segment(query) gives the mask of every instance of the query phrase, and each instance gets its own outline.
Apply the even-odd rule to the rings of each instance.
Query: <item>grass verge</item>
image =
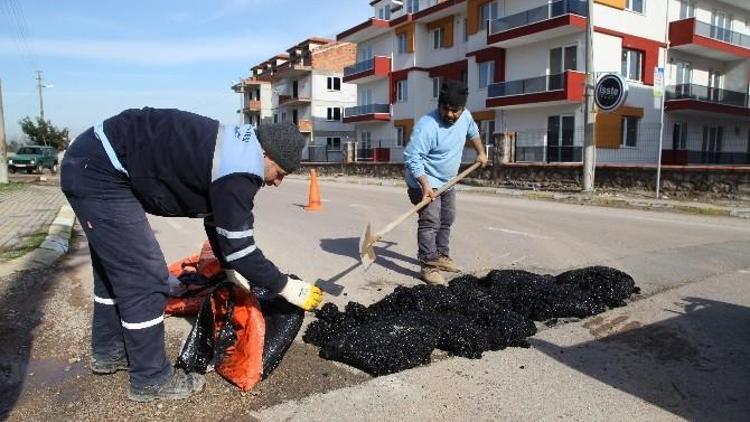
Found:
[[[0,254],[0,261],[7,261],[18,258],[38,248],[44,241],[47,235],[47,231],[40,231],[24,237],[22,240],[21,244],[11,249],[4,251]]]
[[[22,188],[24,184],[19,182],[14,182],[12,181],[6,184],[0,184],[0,193],[3,193],[10,192],[18,190]]]

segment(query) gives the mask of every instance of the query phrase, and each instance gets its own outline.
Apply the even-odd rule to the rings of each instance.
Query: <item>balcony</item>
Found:
[[[540,105],[553,105],[581,103],[584,98],[585,73],[576,71],[566,71],[565,73],[497,83],[489,85],[486,106],[490,108],[500,108],[511,109],[536,107]]]
[[[390,121],[390,104],[368,104],[353,107],[349,107],[345,109],[343,122],[346,123],[371,122],[379,122]]]
[[[704,113],[711,113],[744,117],[750,120],[750,107],[748,101],[748,96],[746,93],[715,88],[693,84],[681,84],[667,87],[666,91],[665,106],[665,111],[681,111],[694,114],[706,115]]]
[[[244,109],[242,110],[245,112],[260,112],[262,107],[261,102],[262,101],[256,100],[248,100]]]
[[[351,66],[346,67],[344,70],[343,82],[347,83],[355,80],[359,83],[365,83],[379,79],[388,77],[391,69],[391,61],[390,57],[378,56],[373,57],[373,58],[359,62]]]
[[[750,58],[750,36],[696,20],[695,17],[669,23],[670,48],[722,61],[731,61]]]
[[[273,74],[274,80],[288,79],[296,79],[310,74],[312,70],[312,58],[301,58],[294,62],[287,61],[275,67]]]
[[[302,119],[297,122],[297,124],[298,130],[303,133],[308,133],[312,132],[313,129],[312,120]]]
[[[546,5],[494,20],[488,29],[487,45],[505,48],[510,48],[546,40],[553,39],[576,33],[581,33],[585,31],[588,12],[587,2],[579,0],[559,0]]]
[[[292,106],[309,105],[311,102],[311,98],[307,97],[286,95],[279,95],[279,106],[283,105],[284,106]]]

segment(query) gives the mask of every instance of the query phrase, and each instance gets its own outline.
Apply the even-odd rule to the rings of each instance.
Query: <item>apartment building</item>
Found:
[[[279,54],[251,68],[251,77],[244,80],[248,122],[254,124],[289,121],[295,123],[306,139],[306,146],[303,152],[303,159],[313,161],[342,161],[342,146],[355,138],[354,126],[343,121],[344,109],[356,105],[357,85],[343,82],[343,69],[355,61],[355,46],[350,43],[320,38],[309,38],[287,49],[285,53]]]
[[[676,164],[699,164],[703,163],[740,164],[750,164],[750,109],[748,105],[748,82],[750,78],[750,2],[743,0],[704,1],[672,0],[670,4],[668,33],[670,44],[667,67],[666,127],[665,132],[665,163]]]
[[[344,81],[358,84],[357,105],[345,111],[344,121],[355,125],[359,143],[390,149],[390,160],[398,161],[415,120],[436,107],[439,83],[446,78],[464,80],[470,91],[468,107],[480,125],[485,142],[491,144],[496,134],[507,133],[515,137],[515,160],[538,162],[581,162],[583,141],[586,28],[588,19],[593,19],[594,74],[619,72],[629,81],[629,95],[626,104],[614,113],[597,113],[595,126],[598,162],[631,162],[655,164],[658,160],[661,107],[660,88],[654,92],[655,67],[665,66],[666,92],[664,143],[664,162],[749,162],[748,101],[748,23],[750,4],[744,0],[703,1],[675,0],[596,0],[591,14],[585,0],[409,0],[405,1],[373,0],[373,17],[339,34],[337,40],[357,43],[357,63],[345,69]],[[464,157],[472,160],[471,150]]]
[[[272,90],[270,74],[264,74],[265,65],[274,61],[287,61],[288,55],[283,55],[279,55],[263,63],[251,68],[251,76],[243,79],[231,87],[234,92],[240,94],[241,101],[240,108],[236,112],[241,115],[240,123],[245,124],[250,124],[256,127],[263,122],[270,122],[273,116],[272,105]]]

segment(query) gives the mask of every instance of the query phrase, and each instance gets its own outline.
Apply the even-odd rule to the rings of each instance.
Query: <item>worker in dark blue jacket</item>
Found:
[[[203,377],[173,368],[165,354],[163,317],[169,289],[167,265],[145,213],[161,216],[202,217],[211,246],[232,280],[242,285],[250,283],[266,288],[305,310],[315,309],[322,300],[322,292],[315,286],[282,273],[258,248],[254,239],[253,203],[255,195],[263,185],[278,186],[286,175],[298,168],[305,140],[292,123],[261,125],[256,131],[250,126],[223,125],[213,119],[177,110],[145,108],[127,110],[87,130],[76,138],[66,153],[61,170],[61,186],[83,228],[89,243],[94,279],[94,312],[92,328],[92,370],[100,375],[128,369],[130,377],[129,399],[147,402],[159,398],[180,399],[203,389]]]

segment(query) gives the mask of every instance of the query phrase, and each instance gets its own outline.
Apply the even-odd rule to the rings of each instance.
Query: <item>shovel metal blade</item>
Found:
[[[364,270],[367,270],[374,262],[376,258],[375,252],[373,246],[373,244],[378,240],[372,237],[371,229],[371,225],[372,224],[368,223],[365,228],[359,242],[359,248],[360,260],[363,266]]]

